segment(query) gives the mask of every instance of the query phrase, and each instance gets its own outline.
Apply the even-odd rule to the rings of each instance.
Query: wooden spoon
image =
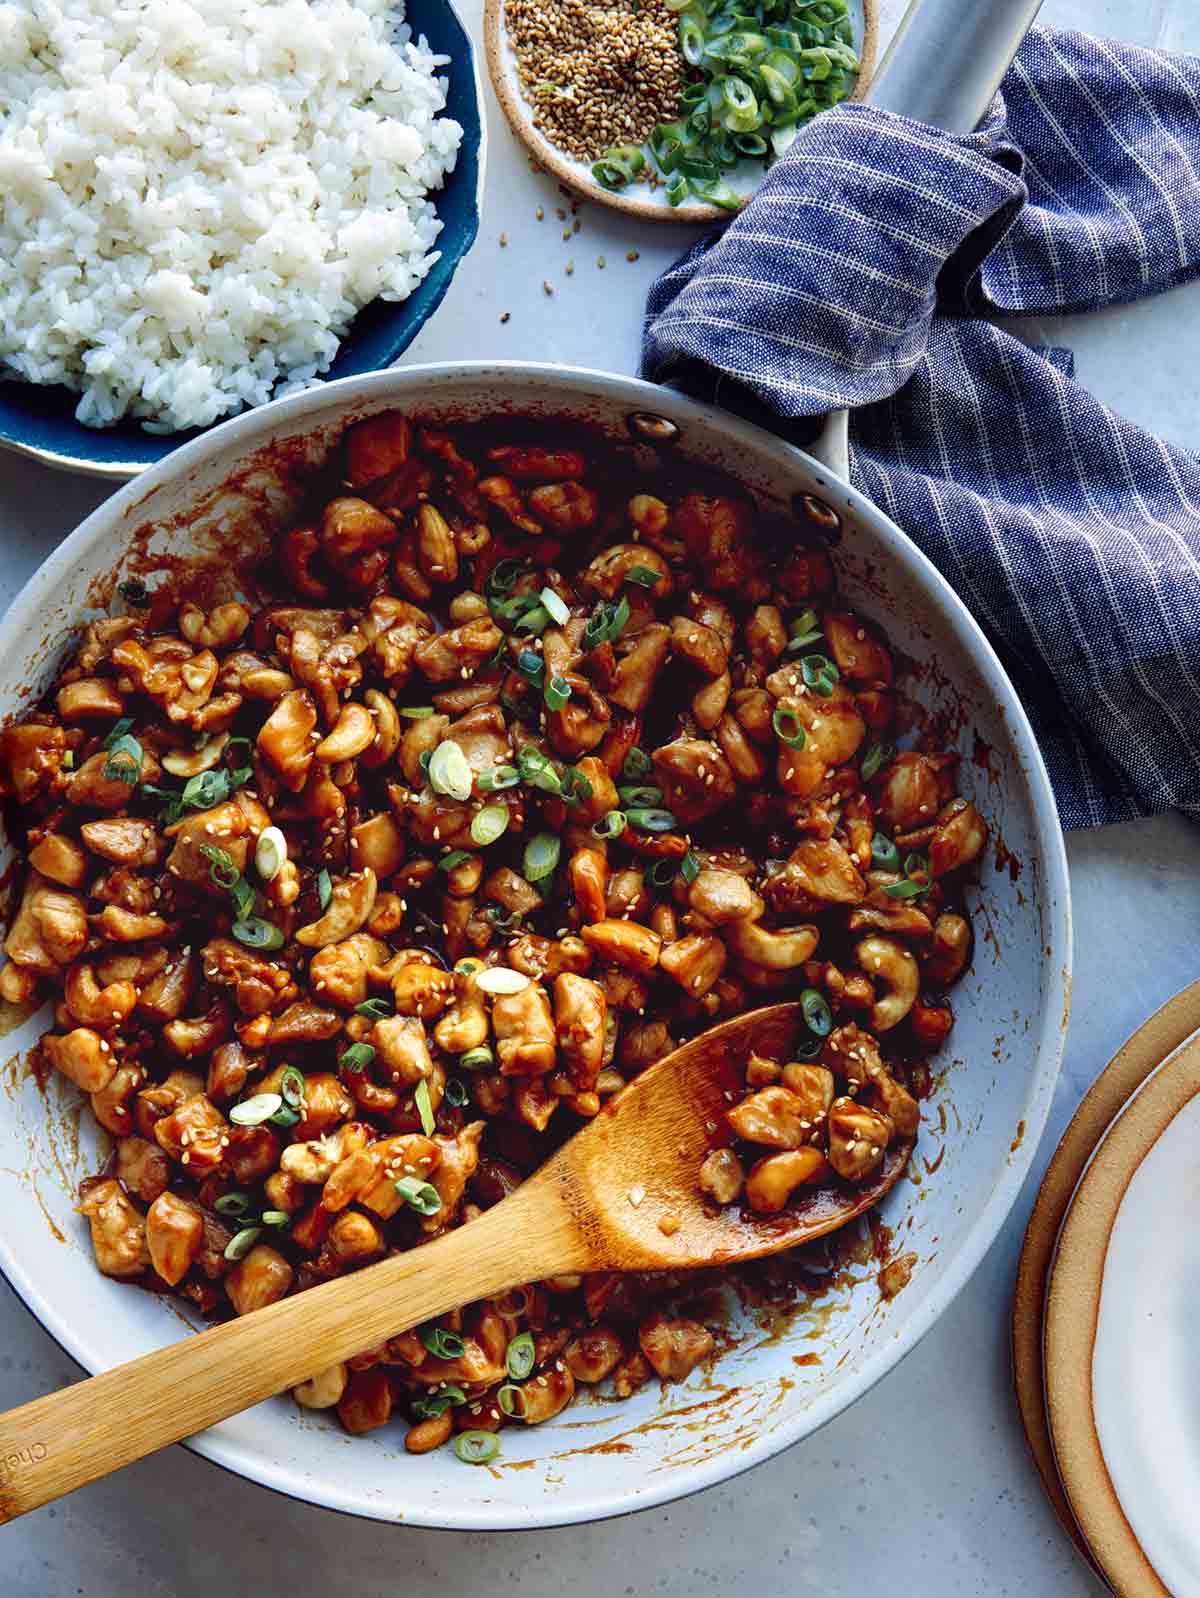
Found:
[[[186,1438],[359,1352],[452,1309],[546,1276],[602,1270],[673,1270],[749,1260],[816,1239],[868,1210],[894,1185],[907,1163],[912,1143],[893,1144],[874,1180],[853,1189],[812,1189],[778,1215],[750,1218],[736,1206],[715,1212],[701,1202],[696,1175],[706,1153],[728,1139],[722,1113],[744,1093],[744,1062],[751,1051],[783,1061],[792,1056],[804,1023],[794,1002],[747,1013],[703,1033],[644,1071],[514,1193],[469,1224],[425,1245],[170,1345],[0,1416],[0,1523],[15,1518],[167,1445]]]

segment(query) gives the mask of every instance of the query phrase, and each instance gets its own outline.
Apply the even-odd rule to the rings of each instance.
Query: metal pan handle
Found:
[[[867,102],[892,112],[958,134],[972,131],[984,117],[1005,74],[1040,9],[1042,0],[912,0],[868,89]]]
[[[912,0],[869,87],[866,100],[889,111],[957,134],[972,131],[986,114],[1003,77],[1040,9],[1042,0]],[[849,475],[848,413],[844,410],[830,413],[820,434],[807,451],[843,479]]]

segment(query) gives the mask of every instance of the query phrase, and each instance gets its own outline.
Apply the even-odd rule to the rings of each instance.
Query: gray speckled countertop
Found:
[[[1200,835],[1180,817],[1072,837],[1069,847],[1077,924],[1075,1003],[1064,1073],[1035,1173],[1002,1235],[960,1299],[908,1360],[861,1402],[815,1437],[723,1488],[624,1520],[557,1532],[463,1535],[362,1523],[296,1504],[225,1474],[178,1447],[0,1531],[0,1568],[5,1598],[191,1598],[191,1594],[460,1595],[521,1589],[524,1598],[553,1598],[569,1586],[578,1598],[782,1590],[844,1598],[881,1588],[938,1595],[1087,1595],[1099,1591],[1046,1507],[1019,1428],[1008,1377],[1008,1315],[1016,1254],[1039,1174],[1079,1098],[1119,1043],[1151,1010],[1198,975]],[[641,305],[652,277],[688,242],[686,231],[634,225],[584,206],[581,233],[563,241],[555,185],[531,173],[492,101],[488,202],[480,238],[440,312],[411,351],[414,360],[515,356],[635,370]],[[1026,324],[1031,338],[1073,346],[1080,377],[1108,402],[1177,443],[1200,449],[1200,283],[1145,304],[1063,324]],[[102,488],[0,456],[0,603],[7,602],[47,550],[104,496]],[[1177,49],[1200,50],[1200,12],[1183,0],[1046,0],[1045,20]],[[11,1406],[78,1377],[78,1370],[0,1283],[0,1407]],[[884,0],[885,39],[902,8],[901,0]],[[480,0],[462,0],[477,26]]]

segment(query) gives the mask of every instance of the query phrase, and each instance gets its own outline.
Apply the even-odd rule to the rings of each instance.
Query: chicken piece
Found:
[[[247,862],[250,840],[247,816],[239,804],[231,800],[210,809],[189,815],[166,830],[166,834],[174,843],[165,867],[173,876],[216,897],[224,897],[228,890],[214,879],[214,870],[220,875],[220,870],[203,850],[217,847],[228,855],[234,869],[243,873]]]
[[[556,977],[554,985],[555,1015],[555,1031],[558,1048],[576,1092],[589,1092],[593,1090],[603,1063],[606,1039],[607,1001],[603,988],[590,978],[564,971]]]
[[[745,501],[690,493],[678,502],[672,517],[672,526],[682,537],[691,560],[698,566],[706,583],[720,590],[736,590],[751,598],[750,583],[755,568],[751,550],[752,528],[752,507]]]
[[[202,1216],[194,1205],[169,1191],[164,1191],[150,1205],[145,1220],[146,1244],[152,1266],[158,1275],[170,1286],[177,1286],[189,1270],[199,1254],[203,1245],[204,1229]]]
[[[89,1184],[76,1209],[89,1220],[96,1263],[101,1272],[111,1277],[125,1279],[141,1275],[150,1262],[146,1239],[146,1222],[114,1177]]]
[[[556,1060],[556,1034],[547,992],[539,983],[531,982],[518,993],[498,995],[492,1004],[492,1020],[501,1072],[507,1076],[539,1076],[552,1069]]]
[[[715,743],[691,738],[679,738],[656,749],[652,757],[655,773],[664,791],[664,805],[686,826],[713,814],[732,799],[736,791],[734,775],[722,750]]]
[[[481,1120],[467,1124],[454,1138],[439,1136],[432,1140],[440,1154],[440,1159],[428,1177],[441,1199],[441,1209],[421,1221],[421,1230],[430,1233],[442,1230],[452,1217],[461,1199],[467,1183],[477,1168],[479,1156],[479,1142],[486,1124]]]
[[[715,1338],[702,1324],[685,1317],[670,1317],[658,1312],[640,1326],[638,1340],[643,1354],[660,1378],[670,1381],[684,1381],[697,1366],[715,1351]]]

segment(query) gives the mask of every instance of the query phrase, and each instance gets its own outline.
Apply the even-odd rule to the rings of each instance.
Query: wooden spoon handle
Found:
[[[441,1239],[197,1334],[0,1416],[0,1523],[8,1521],[178,1440],[184,1439],[406,1329],[456,1307],[541,1277],[577,1270],[588,1264],[585,1245],[539,1182],[541,1204],[531,1204],[521,1192]]]

